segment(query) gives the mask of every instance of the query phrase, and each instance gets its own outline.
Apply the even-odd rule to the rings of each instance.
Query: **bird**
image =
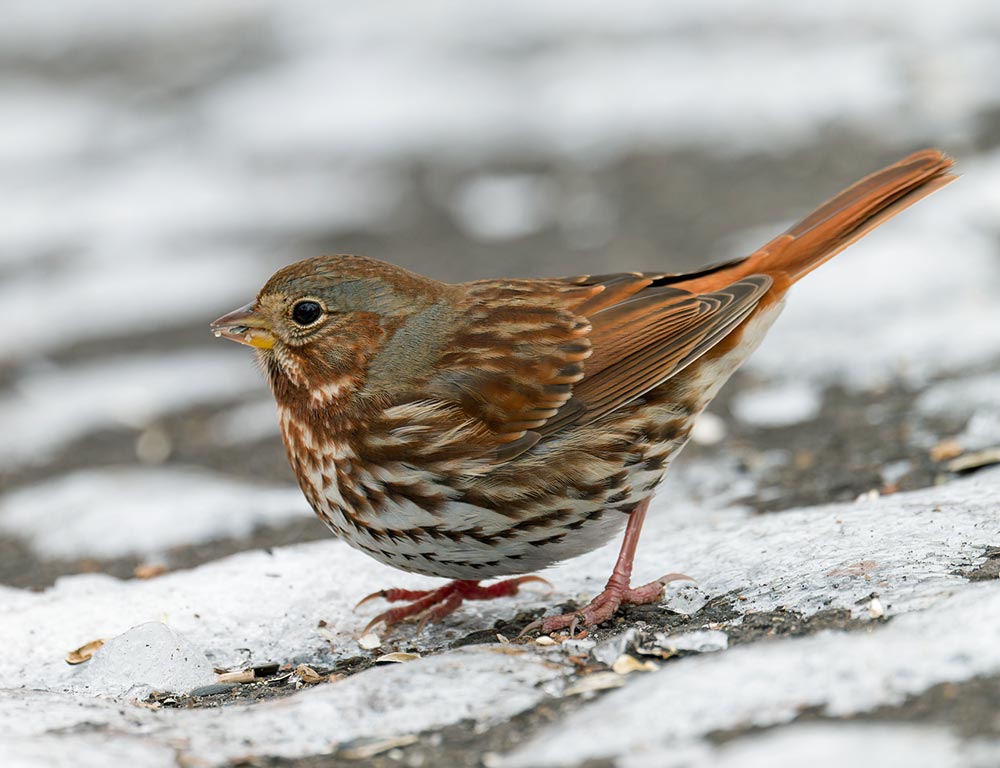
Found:
[[[375,616],[366,629],[386,632],[402,622],[438,622],[467,601],[513,596],[524,584],[546,581],[534,572],[602,546],[624,530],[620,552],[605,588],[581,609],[538,619],[532,627],[546,633],[600,625],[626,605],[660,602],[670,575],[638,587],[631,584],[632,565],[649,504],[667,469],[687,441],[697,417],[762,340],[794,283],[902,210],[954,180],[953,161],[940,150],[926,148],[856,182],[752,254],[690,272],[627,272],[559,278],[489,279],[450,285],[365,256],[333,255],[308,258],[280,269],[266,282],[254,300],[210,324],[215,335],[253,347],[277,404],[278,419],[289,463],[308,502],[322,521],[345,542],[381,562],[405,571],[451,580],[431,590],[384,589],[360,601],[382,599],[393,606]]]

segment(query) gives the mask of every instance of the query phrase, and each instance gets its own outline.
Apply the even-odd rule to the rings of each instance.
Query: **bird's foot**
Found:
[[[661,600],[664,594],[665,584],[675,580],[694,580],[685,574],[671,573],[647,584],[634,588],[619,580],[612,578],[602,592],[592,599],[588,605],[581,609],[571,613],[543,618],[529,624],[521,633],[523,635],[536,630],[544,634],[568,628],[572,635],[578,625],[589,627],[598,625],[609,619],[624,605],[639,605],[655,603]]]
[[[374,617],[365,628],[364,634],[381,624],[385,632],[403,621],[418,621],[418,634],[430,622],[439,621],[453,612],[466,600],[486,600],[516,595],[521,585],[536,582],[551,587],[549,582],[538,576],[522,576],[483,586],[473,580],[454,580],[437,589],[425,590],[386,589],[370,594],[359,602],[356,608],[376,599],[382,599],[391,603],[404,601],[409,604],[387,610]]]

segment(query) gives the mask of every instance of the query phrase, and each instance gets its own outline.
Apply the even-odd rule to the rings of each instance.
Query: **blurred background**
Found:
[[[283,264],[322,252],[372,255],[445,280],[693,267],[751,249],[855,179],[923,145],[940,145],[958,158],[965,179],[899,219],[810,279],[753,365],[722,396],[692,452],[770,473],[746,499],[755,510],[851,497],[874,486],[889,490],[934,482],[941,457],[1000,443],[1000,323],[997,237],[1000,191],[1000,5],[982,0],[809,3],[536,1],[328,3],[317,0],[188,0],[150,5],[116,0],[4,1],[0,29],[0,404],[0,583],[38,589],[64,573],[101,569],[122,576],[156,565],[178,568],[241,549],[325,536],[292,482],[274,422],[273,404],[247,350],[212,339],[207,323],[246,301]],[[763,461],[748,446],[770,447]]]

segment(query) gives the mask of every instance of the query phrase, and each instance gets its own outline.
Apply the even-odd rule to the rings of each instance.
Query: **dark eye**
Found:
[[[292,310],[291,316],[295,323],[301,326],[309,326],[318,320],[323,312],[322,307],[316,301],[304,300],[296,303]]]

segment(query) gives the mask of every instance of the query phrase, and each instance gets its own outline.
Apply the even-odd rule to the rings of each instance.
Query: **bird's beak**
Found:
[[[213,322],[210,327],[216,337],[223,337],[250,346],[260,349],[271,349],[275,343],[275,339],[268,326],[268,322],[254,312],[256,302],[251,302],[221,317]]]

